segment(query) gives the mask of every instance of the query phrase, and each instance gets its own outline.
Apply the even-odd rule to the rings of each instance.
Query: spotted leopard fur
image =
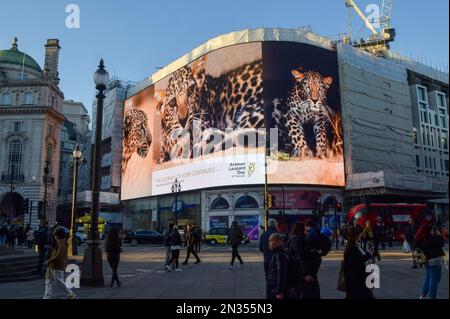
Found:
[[[304,72],[295,69],[291,71],[294,78],[294,84],[290,91],[286,100],[286,109],[283,116],[283,120],[280,120],[280,116],[276,115],[274,119],[278,120],[280,127],[286,130],[286,135],[290,138],[292,145],[292,155],[296,157],[316,157],[323,158],[327,156],[327,129],[330,123],[329,108],[327,104],[327,93],[333,81],[332,77],[323,77],[320,73],[312,71]],[[315,154],[306,142],[304,125],[308,123],[312,124],[316,143]]]
[[[152,137],[148,125],[147,115],[141,110],[130,108],[125,113],[123,132],[123,145],[122,168],[123,173],[126,171],[127,165],[132,155],[136,152],[141,157],[145,158],[148,154],[152,141]]]

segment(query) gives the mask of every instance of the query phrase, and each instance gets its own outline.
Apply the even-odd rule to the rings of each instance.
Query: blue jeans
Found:
[[[425,297],[429,294],[431,299],[436,299],[438,285],[440,281],[441,277],[442,265],[437,265],[429,266],[431,265],[427,265],[425,266],[426,270],[426,276],[423,284],[422,291],[422,296]]]

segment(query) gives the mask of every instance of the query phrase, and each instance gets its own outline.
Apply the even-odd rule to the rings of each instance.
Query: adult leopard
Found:
[[[144,111],[134,108],[130,108],[126,110],[124,118],[123,136],[122,169],[122,173],[125,173],[129,161],[134,152],[136,153],[141,157],[145,158],[148,154],[152,140],[152,136],[148,124],[148,118]]]
[[[300,70],[295,69],[291,71],[294,78],[294,84],[290,90],[285,104],[276,98],[274,101],[274,111],[272,116],[277,126],[290,141],[292,145],[292,150],[291,155],[301,158],[308,157],[314,157],[325,158],[327,155],[327,129],[330,124],[330,119],[334,114],[327,104],[327,93],[333,81],[332,77],[328,76],[324,77],[319,73],[314,71],[301,72]],[[305,130],[304,125],[311,122],[315,138],[315,156],[313,151],[307,143],[305,137]]]
[[[171,154],[179,155],[181,149],[177,147],[178,137],[185,133],[190,133],[191,139],[191,152],[194,144],[192,138],[193,134],[213,133],[225,136],[225,129],[230,128],[237,131],[241,129],[257,129],[264,126],[264,114],[262,90],[262,60],[246,64],[218,76],[206,74],[207,57],[205,56],[193,62],[192,67],[186,66],[173,73],[165,90],[156,94],[157,100],[157,109],[161,119],[162,135],[162,146],[158,162],[160,164],[169,160]],[[195,127],[199,128],[194,132]]]

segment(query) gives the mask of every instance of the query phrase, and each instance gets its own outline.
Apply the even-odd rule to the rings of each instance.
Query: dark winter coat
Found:
[[[261,236],[259,244],[259,249],[261,253],[262,251],[264,258],[264,262],[267,266],[268,265],[272,257],[272,251],[270,251],[269,246],[269,239],[272,234],[277,232],[277,229],[274,227],[268,227],[267,231],[264,232]]]
[[[442,248],[445,244],[445,242],[442,235],[428,235],[424,241],[419,244],[428,260],[431,259],[440,257],[445,256],[445,254]]]
[[[172,231],[170,236],[170,240],[169,242],[170,246],[174,246],[178,245],[181,246],[182,244],[182,239],[180,233],[177,231]]]
[[[107,235],[105,241],[105,250],[107,253],[114,254],[120,254],[122,245],[120,237],[115,238],[109,235]]]
[[[373,256],[366,252],[362,253],[360,249],[357,245],[346,248],[344,255],[344,270],[345,282],[347,294],[347,299],[373,299],[374,297],[372,292],[366,285],[366,277],[369,275],[366,272],[366,262]]]
[[[238,226],[232,226],[229,232],[229,235],[227,241],[229,243],[233,246],[237,246],[240,245],[243,239],[243,233],[242,229]]]
[[[274,251],[268,267],[267,281],[271,295],[282,294],[287,296],[287,277],[288,257],[281,246]]]
[[[307,244],[305,237],[301,236],[292,236],[288,241],[286,247],[286,251],[290,259],[289,274],[290,282],[288,283],[288,287],[303,286],[305,276],[309,276],[312,275],[312,258],[309,246]]]

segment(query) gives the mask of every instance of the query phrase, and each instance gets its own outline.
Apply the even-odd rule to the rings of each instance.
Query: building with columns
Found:
[[[58,61],[60,48],[58,39],[48,39],[45,45],[45,60],[43,68],[30,56],[19,50],[17,38],[15,38],[10,49],[0,50],[0,170],[1,174],[0,187],[0,203],[1,223],[9,220],[13,223],[31,224],[34,228],[39,222],[39,216],[53,224],[56,220],[57,194],[59,173],[60,145],[61,128],[64,122],[62,111],[64,96],[59,87]],[[38,207],[42,208],[39,215]]]

